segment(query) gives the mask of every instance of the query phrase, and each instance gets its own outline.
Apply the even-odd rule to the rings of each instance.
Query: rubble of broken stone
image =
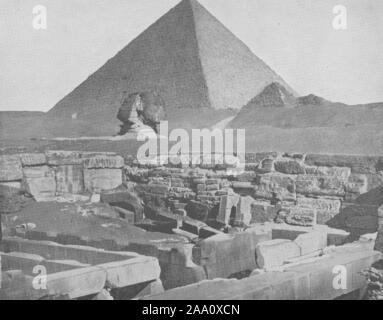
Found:
[[[202,156],[199,165],[184,166],[155,164],[141,165],[131,156],[112,153],[57,151],[47,151],[43,153],[21,153],[0,156],[0,186],[15,188],[17,196],[27,197],[28,201],[49,202],[70,202],[76,204],[78,214],[85,217],[94,215],[122,219],[145,230],[173,234],[183,237],[189,242],[165,248],[159,244],[156,248],[140,246],[134,248],[138,253],[158,257],[163,270],[161,279],[167,289],[217,277],[244,277],[256,271],[274,270],[287,262],[294,263],[303,259],[322,256],[327,246],[336,245],[359,239],[360,235],[376,232],[381,224],[379,207],[383,202],[381,157],[291,154],[272,152],[246,154],[246,169],[241,175],[234,175],[221,163],[210,163]],[[376,248],[381,248],[381,232],[376,239]],[[238,260],[233,261],[232,256],[238,256]],[[369,251],[374,245],[368,244]]]
[[[147,215],[153,218],[158,218],[158,213],[152,214],[152,207],[159,211],[169,211],[180,216],[184,215],[218,229],[226,227],[247,227],[252,224],[270,221],[300,226],[312,226],[316,224],[325,224],[355,232],[356,236],[377,231],[378,222],[377,211],[383,200],[379,191],[383,185],[383,178],[379,165],[381,157],[324,155],[284,154],[274,152],[250,154],[246,154],[246,171],[236,176],[231,175],[222,164],[205,163],[202,156],[201,165],[181,166],[154,164],[142,165],[130,158],[111,153],[48,151],[44,153],[29,154],[25,153],[0,156],[0,187],[15,190],[7,195],[3,192],[1,205],[21,206],[28,201],[28,195],[33,196],[36,201],[56,201],[64,197],[102,195],[99,200],[128,211],[134,216],[134,222],[138,223]]]
[[[364,299],[369,300],[383,300],[383,270],[381,269],[379,270],[373,267],[368,269],[361,272],[361,274],[365,276],[367,280],[367,286],[366,291],[364,297]]]
[[[361,273],[367,278],[367,286],[364,298],[368,300],[383,300],[383,260],[379,260],[371,266],[371,268],[365,270]],[[376,240],[375,249],[383,253],[383,205],[378,210],[378,231]]]

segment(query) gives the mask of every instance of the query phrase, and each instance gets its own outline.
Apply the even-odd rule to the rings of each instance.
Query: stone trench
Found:
[[[88,213],[125,222],[149,233],[176,236],[177,241],[158,240],[145,243],[133,240],[117,241],[107,237],[101,241],[65,230],[57,233],[41,228],[31,219],[30,224],[8,228],[3,226],[4,242],[14,237],[38,241],[48,240],[63,245],[81,245],[112,251],[127,251],[157,259],[161,270],[157,283],[161,283],[162,290],[148,291],[145,298],[152,299],[185,298],[298,299],[302,298],[327,299],[361,296],[367,282],[361,272],[380,260],[383,249],[383,216],[381,207],[383,203],[383,157],[338,155],[293,154],[272,152],[246,154],[245,172],[235,176],[224,164],[211,162],[211,157],[201,157],[199,165],[181,165],[139,164],[132,156],[109,153],[54,151],[44,153],[24,153],[0,156],[0,202],[3,223],[9,217],[36,202],[48,206],[53,203],[80,203],[78,213],[86,217]],[[333,267],[344,265],[351,275],[348,289],[337,290],[332,287]]]

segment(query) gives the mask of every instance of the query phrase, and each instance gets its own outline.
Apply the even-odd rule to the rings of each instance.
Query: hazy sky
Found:
[[[383,101],[383,0],[199,0],[209,10],[298,92],[303,95],[313,93],[335,101],[351,103],[363,103]],[[0,0],[0,110],[39,110],[46,111],[100,67],[147,27],[176,4],[180,0]],[[47,30],[35,30],[32,26],[32,8],[37,5],[47,6]],[[347,8],[348,20],[348,30],[335,30],[332,25],[334,15],[332,11],[334,6],[340,4]]]

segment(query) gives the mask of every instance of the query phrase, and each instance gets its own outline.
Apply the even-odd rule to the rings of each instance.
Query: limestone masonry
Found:
[[[323,257],[326,268],[340,259],[352,264],[349,253],[366,268],[379,259],[381,255],[372,249],[382,250],[382,231],[381,215],[383,200],[383,157],[340,155],[292,154],[272,152],[246,154],[246,171],[239,176],[231,176],[222,164],[207,164],[203,156],[200,165],[180,166],[141,165],[130,155],[123,156],[111,153],[64,151],[48,151],[44,153],[0,155],[0,180],[2,213],[14,213],[34,199],[38,202],[74,202],[103,203],[112,207],[104,212],[96,212],[99,216],[124,218],[128,223],[149,231],[177,235],[188,241],[144,244],[132,240],[126,243],[116,243],[113,239],[97,240],[74,234],[59,234],[38,230],[14,230],[9,234],[33,240],[47,240],[65,244],[93,246],[109,250],[130,251],[157,258],[161,269],[160,283],[166,290],[217,278],[235,278],[240,280],[233,285],[241,287],[241,279],[261,275],[266,272],[265,277],[278,270]],[[363,281],[358,278],[358,283],[344,294],[353,292],[361,287]],[[341,293],[328,292],[327,298],[334,298]],[[290,278],[280,278],[277,288]],[[371,239],[365,234],[376,233],[379,229],[379,234]],[[78,212],[85,217],[89,215],[84,208]],[[311,267],[307,266],[307,277],[311,276]],[[190,292],[199,292],[196,288],[191,287]],[[224,283],[211,286],[225,287]],[[319,298],[313,292],[311,298]],[[189,291],[180,291],[187,296]],[[261,294],[257,291],[251,294]]]
[[[317,224],[323,224],[344,229],[357,234],[376,232],[378,227],[378,209],[382,202],[383,174],[383,157],[356,156],[346,155],[283,154],[274,152],[246,154],[246,171],[238,176],[229,176],[222,165],[205,165],[203,157],[198,167],[157,166],[153,165],[141,166],[130,156],[124,157],[111,153],[48,151],[44,153],[4,155],[0,156],[0,185],[22,189],[28,192],[38,201],[53,201],[70,194],[75,195],[98,194],[119,188],[120,192],[129,191],[139,196],[146,205],[159,209],[163,209],[180,216],[184,215],[203,222],[219,226],[243,227],[255,223],[270,221],[284,222],[292,225],[311,226]],[[136,222],[144,217],[136,213]]]

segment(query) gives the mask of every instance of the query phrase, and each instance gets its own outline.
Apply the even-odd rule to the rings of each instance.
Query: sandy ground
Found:
[[[4,215],[2,219],[5,227],[13,227],[27,223],[32,223],[37,226],[34,230],[47,232],[48,231],[84,236],[94,240],[109,239],[113,239],[120,243],[128,244],[131,242],[159,244],[169,245],[173,243],[185,242],[185,238],[176,235],[153,232],[148,232],[140,228],[128,224],[125,220],[112,218],[108,218],[97,216],[83,216],[76,211],[79,204],[67,203],[41,202],[39,203],[35,202],[15,214]]]
[[[225,129],[230,122],[235,119],[235,116],[231,116],[233,117],[229,117],[217,123],[211,127],[212,130],[217,129],[221,130]]]

